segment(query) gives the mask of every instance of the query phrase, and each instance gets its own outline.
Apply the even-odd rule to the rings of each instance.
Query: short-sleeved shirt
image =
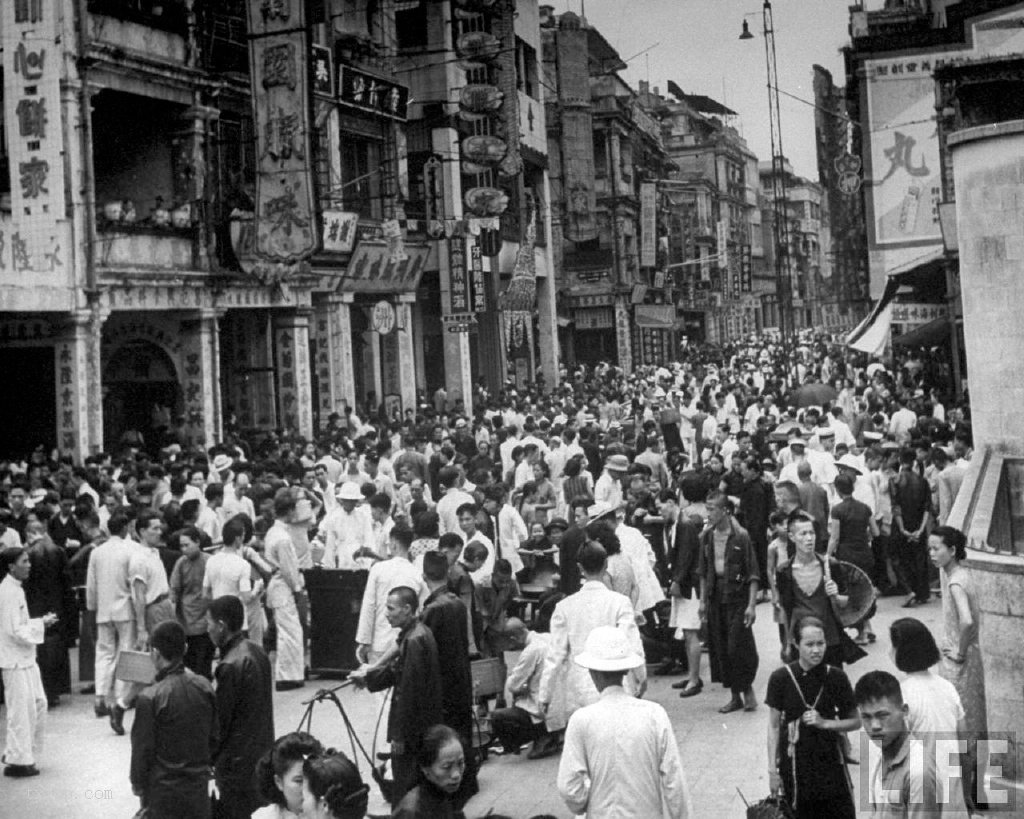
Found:
[[[871,550],[869,535],[869,522],[872,516],[871,510],[866,504],[852,498],[845,498],[833,507],[830,513],[831,518],[839,523],[838,555],[840,559],[855,563],[859,562],[857,558],[870,556]]]
[[[129,570],[128,574],[131,585],[138,579],[146,585],[145,601],[147,605],[151,605],[162,597],[166,597],[169,593],[169,585],[166,571],[157,550],[135,543],[129,562]]]

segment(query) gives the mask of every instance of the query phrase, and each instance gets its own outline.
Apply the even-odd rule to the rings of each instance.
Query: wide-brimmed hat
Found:
[[[574,658],[576,664],[588,669],[599,671],[627,671],[645,664],[645,658],[640,654],[635,652],[624,632],[613,626],[599,626],[592,629],[585,642],[584,650]]]
[[[234,462],[231,456],[222,453],[216,456],[213,461],[211,466],[213,471],[218,472],[229,470],[233,467]]]
[[[614,454],[606,459],[604,466],[607,469],[616,471],[627,472],[630,466],[628,458],[622,454]]]
[[[853,471],[859,475],[863,475],[863,468],[858,459],[849,453],[836,460],[836,467],[844,467]]]
[[[591,522],[605,516],[615,511],[614,507],[610,504],[605,502],[596,502],[589,507],[587,511],[588,517]]]
[[[363,501],[363,495],[358,484],[354,482],[350,481],[342,484],[342,485],[336,496],[338,500]]]

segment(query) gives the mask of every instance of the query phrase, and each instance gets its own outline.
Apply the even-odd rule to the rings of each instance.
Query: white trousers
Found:
[[[42,750],[43,732],[45,727],[47,710],[47,701],[38,665],[25,668],[6,668],[2,670],[7,714],[7,729],[6,746],[3,758],[5,765],[34,765]]]
[[[276,652],[275,681],[303,681],[305,674],[303,635],[299,614],[293,596],[289,594],[280,598],[277,605],[273,608],[277,634],[276,641]]]
[[[117,658],[120,651],[133,649],[135,638],[134,621],[116,621],[97,624],[97,636],[95,648],[95,690],[97,698],[103,697],[108,705],[114,705],[115,685],[117,699],[124,699],[127,695],[129,684],[121,681],[115,681],[115,671]]]

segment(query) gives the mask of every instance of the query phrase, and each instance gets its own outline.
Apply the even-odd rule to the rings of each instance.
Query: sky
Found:
[[[634,88],[644,79],[667,96],[667,80],[674,80],[685,93],[704,94],[723,103],[739,114],[734,123],[759,159],[771,159],[767,81],[760,0],[539,0],[554,6],[557,14],[569,10],[579,14],[583,2],[588,23],[598,29],[629,65],[621,75]],[[835,82],[841,86],[845,81],[841,48],[848,43],[848,9],[852,0],[772,0],[780,90],[813,103],[812,66],[816,63],[831,71]],[[780,93],[780,110],[784,152],[799,175],[817,180],[813,107]],[[746,13],[754,40],[738,40]],[[880,7],[882,0],[867,2],[868,9]]]

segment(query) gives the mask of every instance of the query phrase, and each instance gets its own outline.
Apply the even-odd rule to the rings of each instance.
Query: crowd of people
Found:
[[[249,436],[237,431],[208,451],[191,451],[176,441],[152,453],[134,443],[79,464],[37,448],[25,461],[0,464],[0,568],[0,657],[8,715],[6,775],[34,777],[45,712],[71,690],[70,648],[79,645],[80,679],[93,681],[95,715],[123,735],[125,711],[133,708],[131,781],[150,817],[210,815],[209,770],[217,782],[219,816],[359,817],[366,813],[369,788],[355,762],[301,733],[274,739],[272,693],[307,685],[310,611],[306,580],[316,567],[366,572],[350,680],[361,689],[392,690],[387,725],[391,778],[384,787],[396,817],[458,817],[478,789],[471,662],[490,657],[504,666],[506,686],[493,719],[494,751],[538,758],[561,754],[557,787],[569,809],[592,816],[692,816],[677,746],[664,708],[644,700],[648,673],[681,677],[673,685],[683,699],[705,694],[704,675],[729,693],[721,714],[760,707],[754,684],[761,656],[781,656],[766,692],[770,781],[800,816],[854,815],[844,734],[862,726],[885,750],[880,786],[909,775],[893,756],[918,731],[985,731],[984,684],[977,641],[977,604],[962,562],[964,537],[946,524],[972,452],[968,404],[951,401],[938,357],[910,355],[886,368],[823,338],[807,336],[784,344],[752,338],[726,348],[687,347],[677,361],[627,374],[609,364],[568,373],[553,391],[477,388],[471,414],[440,391],[400,419],[346,409],[312,442],[284,433]],[[908,681],[875,671],[852,684],[845,671],[878,640],[871,624],[875,595],[904,595],[907,609],[929,604],[940,589],[946,617],[940,648],[916,619],[904,618],[892,627],[895,662]],[[134,652],[149,652],[156,671],[152,685],[126,678],[120,667]],[[779,646],[758,645],[751,626],[765,609],[778,625]],[[984,802],[970,781],[959,804]],[[944,680],[928,670],[941,660]]]

